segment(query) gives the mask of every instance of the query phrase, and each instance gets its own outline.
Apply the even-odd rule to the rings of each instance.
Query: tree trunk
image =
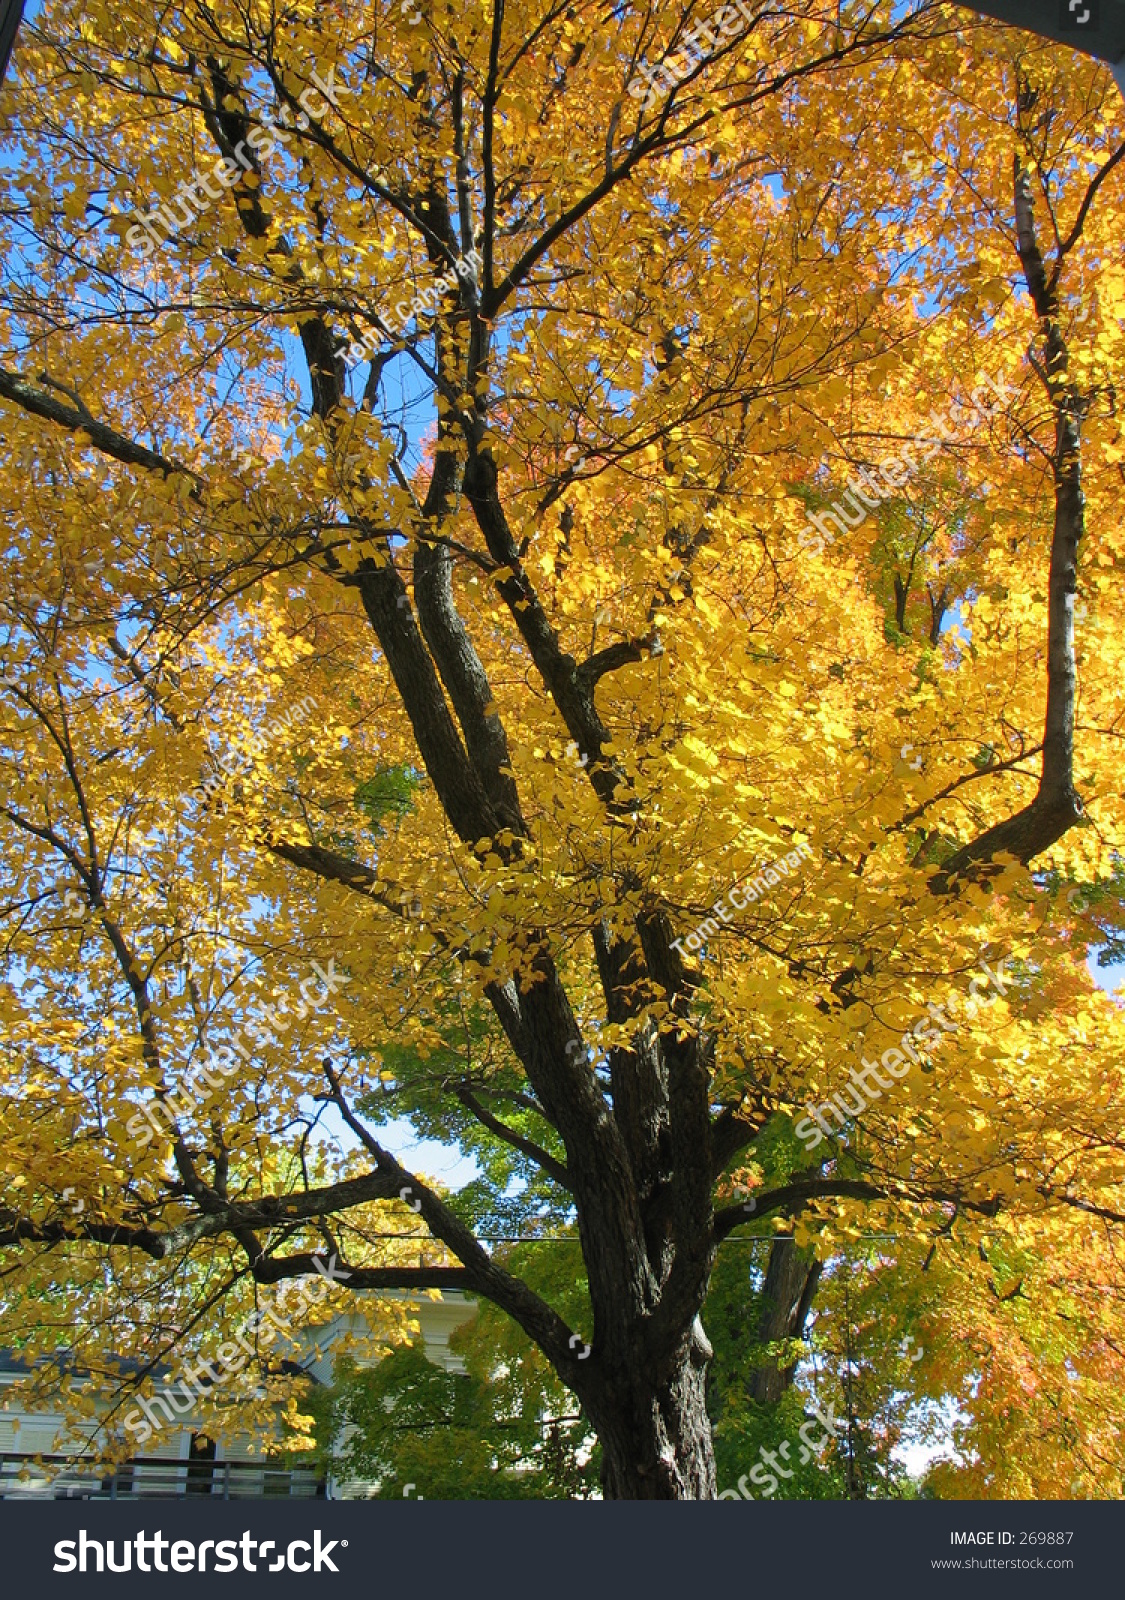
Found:
[[[776,1239],[771,1249],[763,1290],[763,1306],[758,1329],[758,1341],[764,1345],[787,1339],[801,1339],[821,1270],[821,1264],[813,1259],[811,1251],[800,1249],[790,1236]],[[776,1404],[792,1383],[796,1369],[796,1361],[783,1365],[771,1357],[751,1373],[748,1388],[753,1399],[762,1404]]]
[[[716,1498],[716,1477],[710,1425],[705,1403],[706,1373],[712,1350],[697,1318],[689,1341],[666,1378],[644,1370],[639,1364],[611,1375],[590,1415],[603,1450],[602,1487],[605,1499],[656,1500],[707,1500]]]

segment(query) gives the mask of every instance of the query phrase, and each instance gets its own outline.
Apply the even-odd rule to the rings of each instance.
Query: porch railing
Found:
[[[70,1456],[45,1454],[34,1459],[0,1453],[0,1499],[104,1499],[183,1498],[205,1495],[226,1500],[284,1497],[323,1498],[326,1484],[311,1467],[279,1468],[252,1461],[193,1461],[138,1457],[112,1473],[99,1475]]]

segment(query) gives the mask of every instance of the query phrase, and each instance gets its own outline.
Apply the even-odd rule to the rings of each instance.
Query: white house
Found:
[[[315,1468],[271,1467],[258,1442],[248,1436],[234,1444],[211,1441],[189,1409],[179,1424],[161,1429],[155,1436],[151,1453],[139,1453],[110,1475],[83,1466],[77,1444],[68,1453],[58,1450],[58,1441],[69,1429],[61,1410],[27,1407],[15,1390],[29,1368],[10,1352],[0,1352],[0,1499],[161,1498],[208,1495],[224,1498],[300,1497],[367,1498],[373,1486],[354,1480],[319,1479]],[[398,1293],[390,1297],[407,1301],[419,1325],[428,1359],[451,1373],[465,1370],[449,1346],[451,1334],[475,1315],[475,1303],[459,1291],[445,1291],[438,1300]],[[305,1373],[315,1382],[327,1385],[333,1381],[333,1346],[346,1334],[358,1341],[350,1353],[361,1366],[375,1364],[376,1352],[366,1362],[361,1349],[367,1323],[358,1315],[342,1315],[317,1329],[315,1346],[310,1338],[281,1369]],[[83,1384],[82,1374],[63,1358],[58,1362],[60,1384]],[[139,1364],[122,1361],[123,1374]]]

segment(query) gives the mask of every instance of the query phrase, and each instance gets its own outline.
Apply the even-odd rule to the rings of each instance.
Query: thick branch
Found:
[[[933,1191],[909,1194],[864,1180],[819,1177],[795,1181],[757,1196],[753,1212],[749,1213],[743,1205],[725,1208],[715,1214],[715,1237],[720,1240],[741,1224],[778,1210],[799,1211],[812,1201],[831,1198],[845,1198],[907,1202],[915,1204],[940,1203],[958,1204],[963,1209],[991,1217],[997,1215],[1001,1206],[1000,1197],[973,1202],[945,1191]]]
[[[711,1130],[712,1166],[712,1178],[720,1176],[734,1156],[751,1144],[765,1125],[765,1115],[756,1121],[749,1118],[741,1111],[728,1107],[713,1121]]]
[[[1005,819],[962,847],[929,882],[932,893],[948,893],[955,876],[999,856],[1011,856],[1025,865],[1052,845],[1086,815],[1073,779],[1073,744],[1077,678],[1073,626],[1079,543],[1084,531],[1084,497],[1081,490],[1080,431],[1084,404],[1068,373],[1068,353],[1058,321],[1058,299],[1054,279],[1048,280],[1035,232],[1029,177],[1018,156],[1014,157],[1014,196],[1018,253],[1045,342],[1045,380],[1055,418],[1055,444],[1051,460],[1055,505],[1049,579],[1047,697],[1040,785],[1032,802],[1011,818]]]
[[[553,1309],[521,1281],[495,1263],[465,1224],[422,1181],[401,1167],[391,1154],[381,1147],[347,1104],[338,1078],[328,1063],[324,1063],[332,1098],[343,1118],[375,1160],[384,1179],[399,1186],[400,1196],[419,1206],[419,1214],[436,1238],[441,1239],[464,1265],[467,1275],[466,1284],[508,1313],[540,1347],[567,1383],[581,1395],[583,1370],[579,1367],[570,1342],[571,1332]]]
[[[91,418],[87,412],[64,404],[23,377],[0,368],[0,398],[8,399],[26,412],[51,422],[73,433],[84,432],[97,450],[125,464],[160,473],[167,477],[178,473],[190,478],[197,487],[203,481],[189,469],[129,439],[112,428]]]
[[[414,1290],[450,1288],[470,1289],[472,1274],[464,1267],[436,1266],[375,1268],[356,1266],[344,1261],[338,1261],[335,1268],[336,1278],[350,1291],[403,1289]],[[303,1253],[290,1257],[282,1258],[264,1257],[252,1270],[253,1279],[260,1284],[270,1284],[293,1278],[314,1275],[324,1276],[324,1254]]]

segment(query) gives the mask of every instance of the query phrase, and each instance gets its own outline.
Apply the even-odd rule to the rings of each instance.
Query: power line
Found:
[[[579,1236],[496,1236],[474,1235],[478,1242],[484,1244],[513,1243],[553,1243],[581,1244]],[[412,1233],[364,1233],[363,1238],[370,1240],[393,1240],[441,1244],[441,1240],[432,1235]],[[737,1237],[729,1235],[718,1242],[719,1247],[729,1244],[751,1245],[772,1244],[793,1239],[791,1235],[771,1236],[747,1236]],[[871,1234],[857,1237],[849,1243],[896,1240],[912,1236],[893,1234]]]

